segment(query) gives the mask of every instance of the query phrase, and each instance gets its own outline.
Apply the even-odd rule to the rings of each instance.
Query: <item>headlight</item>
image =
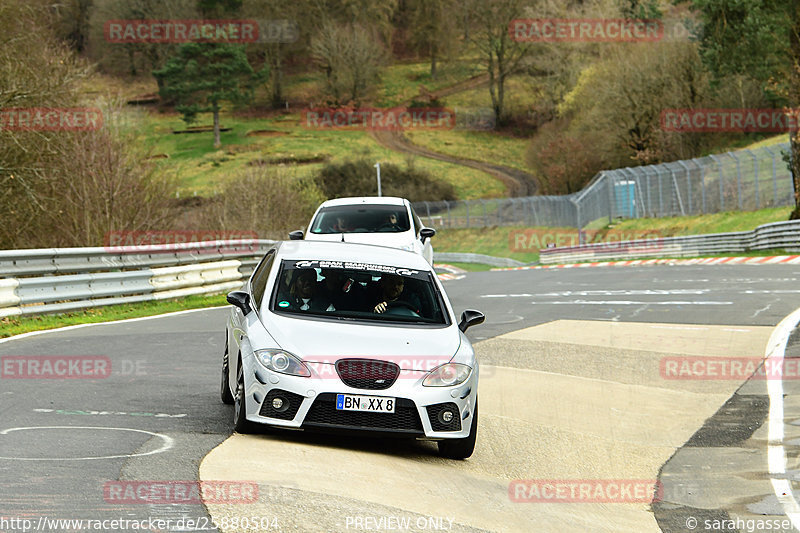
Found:
[[[472,369],[466,365],[455,363],[449,363],[440,366],[432,370],[423,382],[423,386],[436,387],[446,387],[458,385],[464,382],[469,376]]]
[[[266,350],[257,350],[255,353],[257,360],[266,368],[273,371],[285,374],[303,377],[310,377],[311,374],[308,368],[299,358],[288,352],[277,349],[270,349]]]

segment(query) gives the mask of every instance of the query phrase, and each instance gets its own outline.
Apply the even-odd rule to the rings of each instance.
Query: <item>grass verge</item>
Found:
[[[117,305],[93,308],[71,313],[25,317],[12,317],[0,318],[0,338],[8,337],[33,331],[52,329],[73,325],[103,322],[143,317],[191,309],[195,309],[226,305],[226,296],[222,294],[209,296],[203,295],[190,296],[185,298]]]
[[[550,228],[542,227],[534,228],[519,226],[459,229],[438,229],[433,241],[434,249],[439,252],[477,253],[498,257],[509,257],[526,263],[539,261],[539,250],[535,243],[557,242],[559,238],[566,244],[571,242],[576,233],[575,228]],[[675,217],[621,220],[609,226],[606,219],[589,226],[585,229],[595,230],[594,241],[601,240],[605,231],[612,231],[617,234],[637,234],[659,235],[664,237],[752,230],[759,225],[788,220],[792,207],[782,207],[749,212],[730,212],[688,217]],[[534,239],[529,237],[523,241],[524,247],[515,245],[515,235],[528,231],[538,237]],[[749,254],[735,254],[738,255],[770,255],[756,252]]]

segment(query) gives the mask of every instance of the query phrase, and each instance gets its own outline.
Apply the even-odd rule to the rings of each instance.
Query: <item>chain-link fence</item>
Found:
[[[450,202],[418,202],[413,205],[425,224],[433,227],[460,228],[513,225],[581,228],[599,219],[658,217],[701,214],[728,211],[749,211],[769,207],[794,205],[794,195],[791,175],[783,155],[789,152],[789,142],[776,145],[719,154],[689,160],[604,171],[595,176],[581,192],[560,196],[537,196],[516,198],[471,200]]]

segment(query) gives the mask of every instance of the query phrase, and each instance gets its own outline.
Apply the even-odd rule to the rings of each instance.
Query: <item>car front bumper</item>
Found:
[[[243,358],[245,389],[246,418],[251,422],[290,429],[338,432],[364,432],[377,435],[386,435],[436,440],[468,437],[477,396],[478,369],[476,364],[468,379],[460,385],[451,387],[424,387],[421,382],[428,373],[424,371],[402,371],[396,381],[387,389],[373,390],[350,387],[339,378],[332,364],[309,363],[313,377],[298,377],[269,371],[251,356]],[[336,410],[336,394],[343,394],[396,399],[395,413]],[[449,409],[454,415],[447,423],[440,413]]]

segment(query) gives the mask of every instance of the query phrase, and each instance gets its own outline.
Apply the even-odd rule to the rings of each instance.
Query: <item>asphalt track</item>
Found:
[[[31,531],[76,531],[40,519],[192,519],[204,526],[212,515],[228,531],[245,530],[230,526],[235,518],[259,520],[257,531],[531,531],[598,531],[687,531],[687,513],[703,511],[698,517],[784,518],[792,508],[775,493],[769,470],[767,382],[665,379],[660,366],[667,357],[763,357],[773,327],[798,307],[800,267],[787,265],[737,266],[664,266],[472,273],[444,284],[457,311],[475,307],[487,313],[487,322],[469,331],[482,360],[479,440],[475,455],[463,463],[439,459],[432,443],[336,438],[282,432],[248,436],[231,436],[232,409],[219,403],[217,389],[226,310],[218,309],[33,335],[0,343],[0,356],[97,356],[110,361],[111,375],[96,379],[17,379],[4,375],[0,387],[0,531],[23,531],[22,524],[7,519],[31,519]],[[664,489],[660,503],[517,503],[508,492],[515,480],[581,480],[658,480]],[[159,481],[196,479],[257,482],[258,502],[219,504],[122,503],[108,497],[109,484],[119,480]],[[796,382],[784,382],[787,481],[795,476],[800,413]],[[173,524],[151,530],[198,530]]]

